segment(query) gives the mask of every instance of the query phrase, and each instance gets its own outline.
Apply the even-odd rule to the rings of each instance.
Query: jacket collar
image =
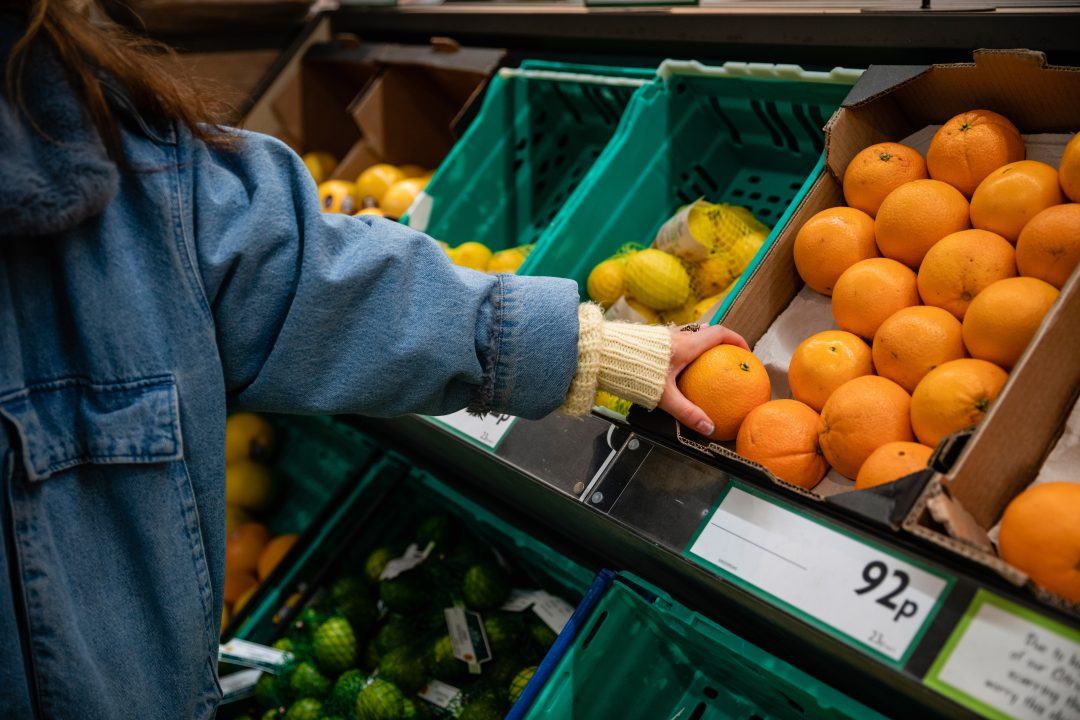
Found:
[[[25,81],[23,87],[26,108],[37,128],[16,108],[6,94],[0,94],[0,241],[9,237],[39,236],[63,232],[100,213],[116,194],[119,181],[117,166],[110,159],[85,110],[74,92],[63,68],[45,42],[38,39],[28,54],[24,72]],[[16,16],[0,13],[0,62],[4,62],[23,29],[23,22]]]

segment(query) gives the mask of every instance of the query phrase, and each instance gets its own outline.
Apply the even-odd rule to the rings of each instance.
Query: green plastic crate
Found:
[[[549,678],[544,682],[531,706],[521,716],[530,720],[563,720],[616,718],[620,720],[722,720],[774,719],[884,720],[881,715],[674,601],[660,590],[631,575],[620,574],[606,590]]]
[[[535,585],[561,595],[571,603],[588,589],[595,574],[537,539],[527,534],[431,475],[413,467],[396,455],[388,455],[377,462],[353,487],[321,525],[304,538],[295,559],[262,596],[258,605],[243,622],[234,636],[268,644],[280,635],[289,619],[322,584],[330,582],[342,566],[359,569],[370,552],[378,547],[409,540],[401,534],[426,515],[437,511],[446,512],[462,519],[471,533],[485,540],[511,558],[513,563],[524,570]]]
[[[522,274],[560,276],[577,280],[583,297],[589,271],[629,241],[649,245],[660,227],[681,206],[699,198],[748,206],[761,221],[775,230],[788,210],[799,202],[819,172],[823,146],[822,127],[847,94],[860,72],[838,68],[830,72],[803,71],[799,66],[731,63],[716,68],[691,61],[665,61],[658,70],[656,80],[637,91],[616,134],[539,240],[521,270]]]
[[[377,452],[377,447],[373,441],[362,433],[346,424],[329,417],[281,416],[272,418],[277,431],[279,452],[274,464],[275,473],[282,488],[275,505],[262,517],[273,535],[300,533],[304,531],[349,478],[355,477]]]
[[[492,80],[477,118],[452,149],[402,222],[450,245],[479,240],[495,251],[536,241],[599,156],[618,125],[623,111],[635,91],[653,78],[652,70],[530,61],[517,68],[502,68]]]

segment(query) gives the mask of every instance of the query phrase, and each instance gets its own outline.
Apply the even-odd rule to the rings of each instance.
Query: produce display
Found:
[[[273,426],[266,419],[251,413],[235,413],[226,420],[226,538],[224,602],[221,624],[222,632],[228,626],[230,618],[240,611],[297,540],[295,533],[273,537],[265,524],[258,521],[260,512],[267,510],[274,499],[276,481],[269,465],[276,448],[276,434]]]
[[[710,439],[735,442],[735,451],[788,482],[810,490],[818,484],[830,467],[862,489],[890,482],[925,467],[933,448],[947,435],[981,421],[1080,259],[1080,194],[1076,193],[1080,143],[1075,137],[1065,149],[1060,169],[1025,157],[1025,145],[1016,127],[1000,114],[977,109],[948,120],[933,136],[925,160],[916,149],[890,141],[865,148],[850,161],[842,181],[847,206],[826,209],[809,218],[798,231],[793,248],[796,269],[808,288],[830,299],[835,328],[800,339],[786,372],[792,399],[772,399],[769,376],[755,355],[733,348],[716,348],[697,359],[678,380],[683,393],[708,413],[717,427]]]
[[[424,188],[434,171],[415,165],[407,164],[399,166],[387,163],[377,163],[366,168],[353,181],[330,178],[339,163],[331,153],[317,151],[304,154],[302,159],[318,186],[320,204],[324,212],[339,213],[354,215],[373,215],[395,219],[401,217]]]
[[[527,604],[511,602],[534,583],[522,569],[508,563],[509,552],[502,552],[468,531],[466,522],[440,511],[402,528],[396,543],[384,537],[375,540],[389,543],[371,550],[367,544],[347,551],[336,574],[320,587],[273,646],[291,655],[279,674],[262,674],[255,687],[253,701],[235,717],[382,720],[451,716],[476,720],[501,718],[519,695],[557,635]],[[460,648],[457,632],[469,629],[448,621],[447,607],[477,612],[471,648]],[[484,659],[472,665],[461,657]]]

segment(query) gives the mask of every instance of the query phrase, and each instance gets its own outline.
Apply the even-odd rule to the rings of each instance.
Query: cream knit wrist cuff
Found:
[[[579,306],[578,368],[572,381],[563,410],[569,415],[584,415],[593,407],[596,391],[602,390],[649,409],[654,408],[662,395],[671,358],[671,336],[668,327],[604,321],[602,309],[595,304],[587,303]]]

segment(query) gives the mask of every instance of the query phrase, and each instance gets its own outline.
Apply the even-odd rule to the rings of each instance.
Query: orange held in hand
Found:
[[[835,321],[840,328],[871,340],[882,322],[901,309],[919,304],[916,276],[912,270],[899,262],[886,258],[875,258],[856,263],[841,275],[836,284],[832,298],[832,310]]]
[[[781,479],[805,489],[811,489],[820,482],[828,468],[819,446],[818,435],[820,417],[814,410],[802,403],[794,400],[782,399],[767,402],[757,407],[747,415],[738,432],[735,450],[742,456],[763,466]]]
[[[861,338],[849,332],[838,330],[828,330],[811,336],[799,344],[792,356],[788,371],[788,380],[792,395],[797,400],[820,412],[831,394],[840,386],[849,380],[873,373],[871,349]]]
[[[1010,370],[1018,361],[1036,332],[1043,319],[1058,297],[1059,291],[1051,285],[1037,278],[1017,277],[995,282],[981,292],[971,304],[963,322],[963,340],[972,357],[988,360]]]
[[[868,375],[851,380],[836,390],[826,403],[821,415],[820,442],[826,460],[845,477],[855,478],[863,464],[873,451],[889,442],[913,440],[909,418],[911,398],[896,382],[878,376]]]
[[[943,308],[962,320],[971,302],[984,288],[996,281],[1016,276],[1015,251],[1010,243],[998,234],[983,230],[972,229],[950,234],[934,245],[926,255],[918,271],[918,291],[925,304]]]
[[[960,321],[947,311],[937,307],[913,306],[899,311],[887,319],[879,328],[873,343],[873,362],[878,374],[896,382],[910,393],[927,373],[943,363],[966,356]]]
[[[981,181],[992,172],[1003,165],[1024,159],[1025,147],[1019,131],[1006,117],[988,110],[973,110],[953,117],[940,128],[932,139],[927,155],[927,164],[930,177],[948,183],[970,198]]]
[[[1007,373],[998,366],[983,360],[964,358],[945,363],[927,374],[920,382],[912,395],[911,420],[916,435],[923,444],[934,447],[947,435],[980,422],[999,393],[1007,380]]]
[[[972,196],[970,210],[971,223],[973,227],[998,233],[1015,244],[1023,227],[1040,212],[1048,207],[1064,202],[1058,179],[1058,174],[1053,167],[1037,161],[1023,160],[1000,167],[985,178]]]
[[[918,443],[901,441],[888,443],[878,448],[869,456],[860,469],[855,481],[855,489],[861,490],[892,482],[926,468],[933,452],[932,448]]]
[[[1080,602],[1080,503],[1080,484],[1072,482],[1046,482],[1028,488],[1011,501],[1005,511],[1000,524],[999,547],[1002,558],[1011,565],[1024,572],[1039,586],[1071,602]]]
[[[794,243],[793,252],[795,265],[804,282],[815,291],[830,296],[835,283],[841,274],[852,265],[861,260],[878,257],[874,233],[874,222],[870,216],[860,210],[847,207],[837,207],[824,210],[814,215],[800,228]]]
[[[767,371],[760,361],[750,352],[734,345],[721,345],[712,348],[701,354],[680,376],[677,383],[679,390],[693,403],[702,409],[714,423],[715,429],[710,439],[722,441],[735,439],[741,424],[750,411],[770,400],[771,386]]]
[[[951,185],[935,180],[916,180],[900,186],[886,197],[879,210],[875,222],[876,241],[882,254],[916,269],[932,246],[947,235],[971,227],[968,203],[962,194]]]
[[[1021,231],[1016,248],[1016,262],[1021,275],[1042,279],[1060,290],[1080,261],[1080,202],[1049,207],[1039,213],[1027,223]]]
[[[869,146],[858,153],[846,168],[843,179],[843,190],[846,204],[863,211],[872,217],[876,214],[884,198],[893,190],[905,182],[928,178],[926,162],[916,149],[897,143],[886,142]]]

